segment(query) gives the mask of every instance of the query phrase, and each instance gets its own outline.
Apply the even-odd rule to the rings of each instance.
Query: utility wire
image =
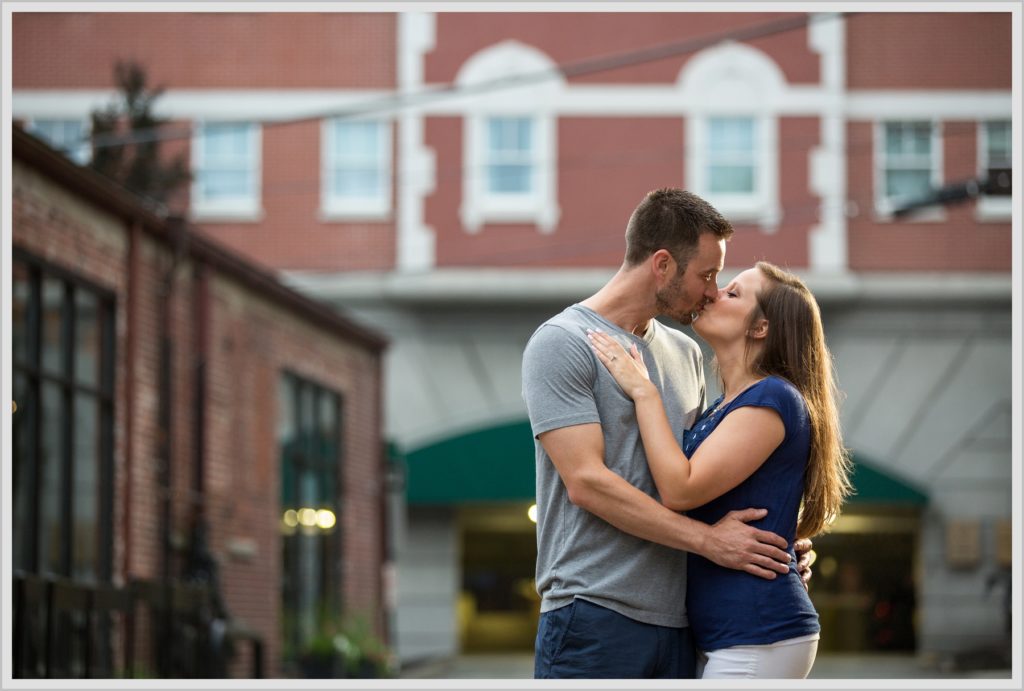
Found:
[[[432,87],[409,93],[396,93],[370,100],[351,108],[321,112],[304,116],[263,121],[263,127],[277,126],[333,118],[363,117],[463,95],[485,93],[532,84],[562,76],[572,78],[640,64],[698,51],[724,41],[748,41],[798,29],[817,22],[854,16],[859,13],[840,12],[825,14],[806,14],[774,20],[757,25],[689,38],[646,48],[556,65],[551,68],[502,77],[467,85],[450,84]],[[151,128],[136,130],[129,134],[114,134],[100,135],[90,141],[95,148],[186,138],[192,135],[193,128],[188,126],[171,128]]]

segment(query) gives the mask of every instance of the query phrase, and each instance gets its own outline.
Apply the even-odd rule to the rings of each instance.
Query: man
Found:
[[[537,446],[538,555],[535,580],[542,600],[535,654],[535,678],[692,678],[695,674],[695,654],[685,612],[686,552],[695,552],[721,565],[769,579],[788,570],[790,560],[783,537],[746,525],[767,513],[757,507],[731,513],[711,527],[661,506],[645,457],[633,406],[590,350],[585,330],[604,330],[627,346],[636,343],[662,396],[670,422],[680,436],[706,404],[701,349],[691,338],[654,320],[661,314],[687,325],[717,294],[717,278],[724,265],[725,245],[734,230],[708,202],[679,188],[651,191],[632,213],[626,231],[626,256],[618,272],[596,294],[545,322],[531,337],[523,356],[523,392]]]

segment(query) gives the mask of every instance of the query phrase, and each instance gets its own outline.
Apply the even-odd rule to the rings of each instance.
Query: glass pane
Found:
[[[32,498],[34,481],[32,477],[35,463],[33,436],[35,413],[35,397],[27,376],[15,370],[13,380],[13,396],[17,406],[12,416],[12,454],[13,476],[13,559],[14,569],[31,570],[29,546],[35,526],[33,513],[34,503]]]
[[[1010,167],[1012,142],[1011,137],[1011,127],[1009,122],[988,122],[987,127],[987,154],[989,167]]]
[[[337,170],[334,176],[333,192],[335,196],[346,198],[376,198],[382,194],[382,187],[377,169],[354,168]]]
[[[531,149],[532,131],[532,121],[527,118],[491,118],[488,122],[488,149],[492,152],[526,152]]]
[[[925,195],[931,190],[929,170],[888,170],[886,177],[886,193],[887,197],[913,198]]]
[[[249,197],[248,171],[215,171],[207,170],[200,173],[200,178],[203,191],[202,196],[207,199]]]
[[[916,123],[912,125],[911,133],[912,141],[912,152],[916,154],[922,154],[926,155],[930,154],[931,148],[931,139],[932,129],[929,124],[921,123]]]
[[[709,167],[709,191],[715,193],[744,193],[748,194],[754,192],[754,169],[749,166],[728,166],[714,165]]]
[[[42,386],[42,396],[40,454],[41,467],[39,497],[39,524],[38,528],[39,566],[41,573],[61,574],[61,551],[64,540],[61,531],[61,518],[63,510],[61,499],[61,487],[63,472],[64,425],[66,413],[62,388],[51,382],[44,382]]]
[[[493,165],[488,168],[489,174],[488,178],[489,192],[502,194],[519,193],[529,193],[531,188],[530,179],[530,167],[526,165]]]
[[[95,397],[79,394],[75,398],[74,413],[73,481],[72,489],[73,503],[72,576],[92,581],[97,575],[97,548],[99,512],[99,403]]]
[[[78,289],[75,293],[76,320],[75,325],[75,380],[83,385],[96,387],[99,383],[101,349],[99,303],[97,296],[89,291]]]
[[[29,311],[31,306],[31,295],[32,291],[30,270],[26,265],[17,261],[12,261],[12,361],[16,364],[27,364],[31,361],[29,357],[30,329]]]
[[[219,123],[217,124],[208,124],[203,127],[203,157],[204,167],[216,167],[225,161],[247,161],[250,155],[250,125],[243,123]]]
[[[371,122],[335,122],[334,154],[336,158],[342,159],[355,157],[373,160],[379,155],[380,143],[379,124]]]
[[[755,146],[754,123],[752,118],[714,118],[709,120],[709,149],[712,155],[716,153],[753,153]]]
[[[42,284],[42,366],[44,370],[59,375],[65,373],[65,365],[62,353],[65,297],[65,287],[62,281],[49,277],[44,277]]]

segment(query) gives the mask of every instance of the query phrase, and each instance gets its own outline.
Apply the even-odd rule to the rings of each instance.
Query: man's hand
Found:
[[[794,544],[794,548],[797,558],[797,569],[805,589],[808,588],[809,582],[812,575],[812,567],[816,559],[816,554],[813,550],[813,544],[811,540],[807,538],[797,540]]]
[[[743,571],[770,580],[775,578],[777,573],[784,574],[788,572],[791,558],[786,549],[788,544],[785,539],[774,533],[749,526],[745,523],[762,518],[768,513],[766,509],[747,509],[730,512],[710,528],[701,554],[718,565]]]

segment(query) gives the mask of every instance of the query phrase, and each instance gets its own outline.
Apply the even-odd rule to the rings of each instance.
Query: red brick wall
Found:
[[[796,15],[779,13],[707,13],[673,12],[650,13],[636,12],[608,13],[437,13],[437,47],[427,55],[426,82],[451,82],[467,59],[479,50],[508,39],[518,40],[541,50],[556,64],[569,64],[597,57],[603,58],[650,48],[655,46],[749,28]],[[808,49],[806,29],[796,29],[750,41],[750,45],[766,52],[777,62],[789,81],[795,83],[813,83],[818,81],[819,56]],[[674,83],[692,52],[663,59],[572,78],[573,83]]]
[[[47,13],[15,12],[12,24],[12,88],[111,88],[113,67],[116,59],[134,59],[148,66],[151,82],[172,89],[199,88],[393,88],[396,82],[395,45],[397,13],[262,13],[256,12],[178,13],[127,12],[123,13]]]
[[[380,495],[381,383],[377,356],[282,308],[210,269],[205,466],[206,511],[210,527],[210,547],[218,562],[228,611],[264,635],[267,674],[280,675],[279,613],[281,566],[277,392],[283,369],[292,371],[344,396],[343,449],[344,496],[340,498],[344,550],[343,601],[353,609],[373,612],[382,626]],[[114,571],[117,581],[126,577],[157,578],[162,572],[158,478],[159,346],[162,329],[159,294],[170,254],[145,234],[138,254],[138,302],[127,303],[128,239],[122,222],[102,214],[16,163],[13,198],[13,244],[114,292],[117,296],[115,434]],[[192,261],[185,261],[176,272],[169,328],[174,344],[173,402],[172,535],[187,540],[197,506],[192,490],[194,413],[193,334],[199,323]],[[124,574],[126,473],[124,432],[129,414],[132,420],[131,531],[130,574]],[[125,390],[127,309],[135,315],[134,403],[127,400]],[[230,540],[254,541],[257,551],[251,559],[229,552]],[[174,574],[180,565],[180,556],[175,556]]]
[[[924,12],[906,13],[865,13],[849,17],[847,24],[847,87],[853,89],[1011,89],[1012,20],[1009,12],[976,13],[964,12],[935,12],[930,10]]]
[[[1011,223],[980,223],[975,220],[975,202],[969,202],[946,206],[944,220],[918,222],[906,220],[879,221],[874,210],[873,183],[875,175],[872,147],[873,123],[854,122],[847,129],[850,155],[848,163],[849,198],[855,202],[858,212],[848,223],[849,261],[851,270],[910,271],[1011,271]],[[948,122],[943,124],[944,183],[949,183],[974,177],[977,173],[976,150],[976,122]]]

